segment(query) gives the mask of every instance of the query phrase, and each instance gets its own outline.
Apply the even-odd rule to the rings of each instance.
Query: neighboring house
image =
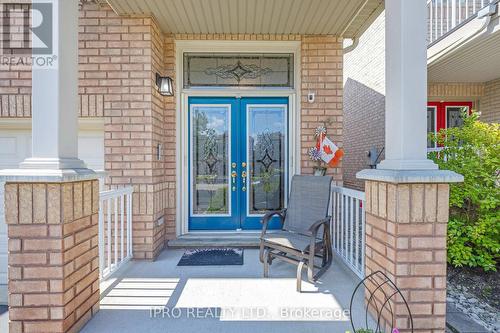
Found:
[[[460,126],[462,112],[474,110],[480,113],[480,120],[488,122],[500,122],[500,27],[498,1],[453,1],[428,0],[429,23],[428,38],[428,106],[427,110],[428,132],[435,132],[448,127]],[[375,21],[356,42],[352,50],[344,55],[344,146],[346,153],[344,160],[344,185],[363,190],[364,184],[355,177],[357,172],[370,166],[376,159],[380,160],[384,158],[385,104],[385,14],[381,13]],[[429,143],[429,148],[435,148]]]

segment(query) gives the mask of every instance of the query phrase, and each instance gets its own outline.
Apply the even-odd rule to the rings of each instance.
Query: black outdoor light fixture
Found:
[[[159,93],[163,96],[172,96],[174,95],[173,90],[173,82],[172,78],[168,77],[163,77],[158,73],[156,73],[156,83]]]

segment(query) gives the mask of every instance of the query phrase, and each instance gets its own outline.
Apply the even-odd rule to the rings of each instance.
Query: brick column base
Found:
[[[413,317],[414,332],[445,332],[446,300],[446,242],[449,196],[449,184],[398,184],[375,181],[366,181],[366,275],[379,270],[386,273],[400,290],[407,301]],[[385,332],[390,332],[391,318],[387,309],[391,308],[394,313],[393,327],[397,327],[400,331],[407,332],[410,324],[406,307],[399,296],[391,300],[383,313]],[[375,296],[379,307],[383,302],[383,294],[378,292]]]
[[[8,225],[9,249],[9,325],[11,333],[22,332],[76,332],[99,310],[98,232],[98,220],[99,188],[97,179],[63,183],[7,183],[5,187],[5,203],[6,221]]]

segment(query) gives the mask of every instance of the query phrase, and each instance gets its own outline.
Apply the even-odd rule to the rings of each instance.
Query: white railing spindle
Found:
[[[114,263],[116,267],[118,264],[118,197],[114,197],[114,201],[113,199],[114,205]]]
[[[109,269],[111,269],[112,262],[111,261],[112,258],[111,253],[111,243],[112,245],[111,236],[111,199],[106,200],[107,220],[107,260]]]
[[[99,253],[99,275],[102,276],[103,274],[105,260],[104,250],[104,246],[101,245],[104,244],[104,204],[102,200],[99,200],[99,205],[98,226],[98,231]]]
[[[132,204],[133,196],[131,192],[128,196],[128,199],[129,203],[127,207],[128,207],[128,226],[129,236],[128,240],[129,248],[128,255],[131,256],[133,255],[133,244],[132,242],[133,238],[132,215]]]
[[[355,198],[354,199],[354,210],[355,208],[354,222],[359,221],[359,199]],[[359,244],[359,234],[360,228],[359,223],[354,223],[355,228],[354,233],[355,238],[354,239],[354,244]],[[355,246],[354,249],[355,252],[354,255],[355,262],[354,263],[356,268],[359,270],[359,246]]]
[[[361,228],[361,266],[360,268],[361,276],[364,276],[365,270],[365,235],[366,229],[365,231],[366,223],[366,215],[365,208],[366,200],[364,199],[360,201],[362,205],[361,214],[361,224],[360,222]]]
[[[132,258],[132,199],[133,187],[126,187],[118,189],[100,192],[99,217],[99,248],[100,278],[105,279],[122,267],[122,265]]]
[[[120,245],[120,259],[123,260],[124,256],[124,200],[125,196],[120,196],[120,215],[121,213],[120,220],[120,225],[121,223],[120,230],[120,240],[121,238]]]
[[[341,187],[333,186],[332,191],[332,216],[334,217],[333,226],[334,231],[332,237],[335,241],[333,243],[333,249],[337,256],[341,258],[351,270],[360,277],[364,278],[365,234],[365,218],[364,213],[365,197],[365,193],[358,191]],[[363,207],[360,213],[360,204]]]
[[[429,15],[428,26],[429,43],[432,43],[438,40],[449,32],[458,27],[471,18],[475,17],[480,9],[491,3],[491,0],[486,1],[484,0],[427,0],[428,14]]]

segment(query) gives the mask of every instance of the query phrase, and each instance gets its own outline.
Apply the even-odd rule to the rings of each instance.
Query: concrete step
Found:
[[[464,313],[457,309],[452,303],[448,302],[447,304],[446,323],[447,327],[454,333],[486,333],[491,332],[485,328],[474,321],[470,318]]]
[[[198,247],[237,247],[254,248],[259,246],[260,242],[259,238],[261,233],[251,232],[231,232],[225,233],[215,232],[213,233],[192,233],[180,236],[176,239],[168,241],[168,246],[175,248]]]

